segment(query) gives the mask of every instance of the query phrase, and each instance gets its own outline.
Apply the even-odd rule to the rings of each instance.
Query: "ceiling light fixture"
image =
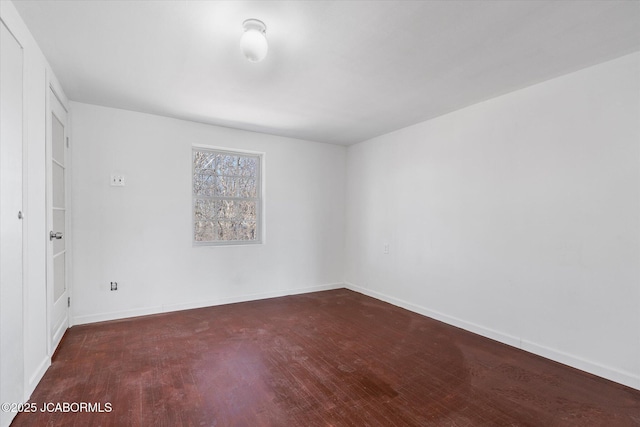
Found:
[[[245,31],[241,38],[240,44],[242,52],[250,62],[258,62],[262,60],[266,57],[268,50],[268,44],[266,38],[266,26],[262,21],[255,19],[248,19],[243,22],[243,27]]]

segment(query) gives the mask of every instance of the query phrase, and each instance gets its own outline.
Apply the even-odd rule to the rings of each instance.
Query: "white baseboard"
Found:
[[[178,304],[165,305],[163,307],[167,312],[192,309],[212,306],[259,300],[264,299],[315,292],[344,288],[344,283],[333,283],[329,284],[319,285],[310,287],[289,289],[262,293],[237,296],[217,299],[204,302],[199,301],[194,303]]]
[[[51,355],[53,355],[58,347],[67,329],[69,324],[68,319],[68,312],[66,318],[60,322],[55,331],[52,338],[51,347]]]
[[[555,361],[595,375],[624,385],[632,388],[640,390],[640,376],[591,361],[535,343],[523,339],[520,348],[526,351]]]
[[[123,319],[133,317],[155,314],[162,313],[164,312],[161,306],[150,306],[152,307],[147,307],[109,312],[80,316],[74,316],[74,326],[91,323],[106,321]]]
[[[460,328],[494,340],[529,352],[615,382],[640,390],[640,376],[623,371],[556,350],[507,334],[470,322],[435,311],[370,289],[364,288],[349,282],[344,282],[344,287],[354,291],[389,303]]]
[[[31,395],[40,381],[51,364],[51,358],[47,355],[41,362],[33,374],[29,377],[28,382],[25,386],[25,394],[24,401],[27,402],[31,396]]]
[[[287,289],[275,291],[253,294],[248,294],[203,301],[196,301],[187,303],[175,304],[170,304],[126,310],[80,316],[74,316],[74,325],[79,325],[104,321],[115,320],[146,315],[164,313],[192,309],[256,300],[308,293],[329,290],[344,288],[346,286],[342,283],[334,283],[301,288]]]

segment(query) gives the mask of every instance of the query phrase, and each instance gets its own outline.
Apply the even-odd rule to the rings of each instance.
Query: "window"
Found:
[[[192,188],[193,192],[193,242],[197,245],[224,245],[261,243],[261,166],[262,156],[258,154],[194,147],[192,156],[193,170]]]

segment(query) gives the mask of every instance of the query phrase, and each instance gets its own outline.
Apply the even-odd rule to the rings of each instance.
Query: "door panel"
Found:
[[[64,126],[62,122],[54,114],[52,117],[52,158],[63,166],[64,166],[65,162],[64,139]]]
[[[0,402],[22,402],[24,386],[23,315],[23,265],[22,226],[21,215],[23,191],[22,174],[23,126],[23,49],[6,27],[4,22],[0,21],[0,193],[1,197],[0,204]],[[15,414],[8,411],[0,411],[0,425],[8,425]]]
[[[61,251],[54,259],[54,302],[59,300],[64,294],[66,289],[65,286],[65,276],[66,270],[65,261],[65,253]]]
[[[54,209],[64,209],[65,202],[64,177],[64,168],[58,163],[54,160],[52,165],[53,171],[53,201],[52,199]]]
[[[67,133],[67,112],[51,89],[49,95],[49,104],[47,150],[47,159],[49,166],[48,192],[49,239],[48,261],[49,271],[47,280],[48,284],[50,339],[50,353],[54,352],[69,324],[68,308],[67,273],[68,252],[66,187],[67,165],[66,141]]]

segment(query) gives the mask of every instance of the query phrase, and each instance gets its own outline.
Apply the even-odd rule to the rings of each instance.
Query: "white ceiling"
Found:
[[[51,64],[67,95],[71,100],[328,143],[353,144],[554,77],[640,50],[640,1],[184,1],[17,1],[13,1]],[[270,53],[262,63],[249,63],[238,49],[244,19],[256,18],[266,22]]]

